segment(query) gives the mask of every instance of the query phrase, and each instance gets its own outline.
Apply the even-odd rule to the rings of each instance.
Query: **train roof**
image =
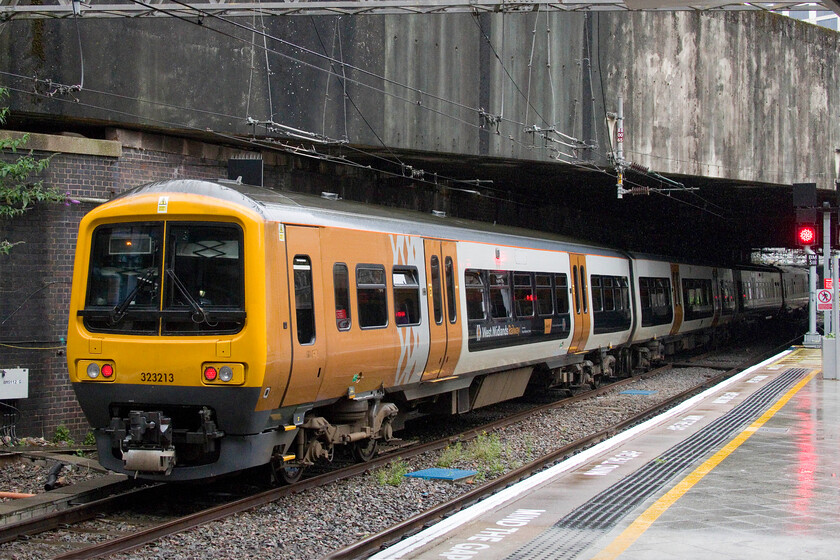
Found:
[[[349,201],[333,196],[322,196],[264,188],[225,180],[213,181],[180,179],[144,184],[122,193],[119,198],[151,193],[186,193],[212,197],[240,205],[261,215],[266,219],[286,223],[294,223],[363,229],[374,231],[496,244],[523,245],[531,248],[602,254],[607,256],[628,257],[627,253],[618,249],[588,243],[569,237],[551,233],[424,213],[417,211]]]

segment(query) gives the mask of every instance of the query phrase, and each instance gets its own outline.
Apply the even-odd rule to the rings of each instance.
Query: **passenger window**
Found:
[[[447,300],[448,318],[449,322],[453,324],[457,322],[457,301],[455,295],[455,277],[453,261],[451,257],[446,257],[445,264],[446,294]]]
[[[349,275],[347,266],[343,263],[336,263],[334,266],[334,282],[335,304],[336,324],[339,331],[348,331],[351,327],[350,310]]]
[[[606,276],[602,277],[603,301],[603,311],[611,311],[616,310],[616,306],[615,295],[613,289],[613,277]],[[593,282],[593,302],[595,297],[594,280]],[[593,308],[594,310],[594,303]]]
[[[484,301],[485,295],[484,285],[480,272],[467,270],[465,274],[464,286],[467,306],[467,316],[469,320],[483,320],[486,318]]]
[[[506,318],[510,316],[511,304],[511,294],[509,280],[509,276],[507,272],[489,272],[490,288],[490,301],[491,317],[496,318]]]
[[[549,316],[553,314],[552,290],[551,285],[551,275],[537,274],[535,275],[537,308],[539,316]]]
[[[567,278],[565,274],[557,274],[554,276],[555,282],[555,288],[556,310],[556,314],[565,314],[569,313],[569,295]]]
[[[517,317],[532,317],[534,314],[534,296],[532,282],[530,274],[514,274],[514,297],[516,313]]]
[[[395,323],[399,326],[407,326],[418,325],[421,321],[419,289],[417,268],[394,268],[392,272],[393,285],[395,308]]]
[[[356,270],[356,276],[359,322],[360,328],[381,328],[387,326],[387,302],[385,274],[384,266],[379,265],[359,265]]]
[[[601,287],[601,276],[594,276],[591,278],[592,294],[593,312],[598,312],[603,310],[602,294]]]
[[[311,262],[308,256],[296,255],[293,261],[297,336],[298,340],[301,345],[311,344],[315,342],[315,321],[312,282],[312,275]]]
[[[441,324],[442,320],[441,281],[439,260],[437,256],[433,255],[430,260],[431,266],[432,297],[434,318],[436,324]]]

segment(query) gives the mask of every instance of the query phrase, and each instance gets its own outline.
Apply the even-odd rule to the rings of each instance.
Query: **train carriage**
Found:
[[[522,395],[529,384],[571,387],[644,368],[663,355],[662,339],[681,342],[724,323],[723,284],[735,284],[731,271],[668,262],[527,231],[404,212],[223,182],[176,180],[140,186],[89,213],[81,223],[75,265],[67,350],[71,382],[96,435],[101,463],[112,470],[155,480],[187,480],[205,478],[266,464],[283,481],[295,480],[306,465],[330,458],[343,445],[364,461],[408,419],[429,413],[458,413]]]

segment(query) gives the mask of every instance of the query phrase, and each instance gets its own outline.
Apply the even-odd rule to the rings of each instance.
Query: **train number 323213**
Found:
[[[141,382],[148,383],[174,383],[174,373],[166,373],[154,372],[148,373],[143,371],[140,375]]]

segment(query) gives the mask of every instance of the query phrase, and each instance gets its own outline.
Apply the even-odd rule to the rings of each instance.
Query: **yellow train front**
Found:
[[[265,463],[274,455],[289,458],[294,435],[293,414],[271,414],[283,388],[265,371],[290,371],[289,340],[265,335],[288,327],[280,318],[288,315],[288,294],[282,262],[271,262],[271,255],[281,255],[276,223],[272,231],[254,201],[233,190],[197,181],[178,181],[175,193],[171,182],[142,186],[89,213],[80,225],[70,312],[67,353],[70,378],[82,408],[95,432],[101,463],[109,469],[150,479],[181,480],[207,478]]]

